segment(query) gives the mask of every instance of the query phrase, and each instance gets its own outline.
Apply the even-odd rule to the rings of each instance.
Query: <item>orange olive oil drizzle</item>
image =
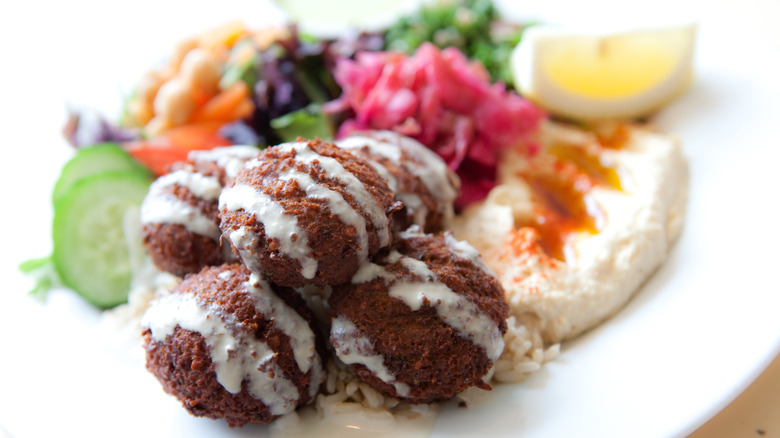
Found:
[[[540,238],[540,245],[549,256],[564,262],[575,256],[572,244],[577,233],[596,234],[602,229],[606,221],[605,213],[591,196],[590,192],[594,186],[605,186],[619,191],[623,190],[618,173],[615,168],[605,165],[600,158],[603,149],[620,149],[628,143],[628,129],[621,124],[606,132],[600,132],[595,135],[597,142],[588,148],[576,145],[561,143],[550,146],[544,152],[554,157],[555,167],[552,173],[531,172],[521,175],[530,185],[535,202],[534,217],[527,223],[518,223],[517,226],[530,226],[538,231]]]
[[[594,129],[599,145],[604,148],[617,150],[622,149],[627,146],[630,140],[630,124],[626,123],[617,123],[615,124],[607,125]]]
[[[552,155],[561,160],[573,163],[581,170],[602,184],[620,191],[622,191],[620,179],[615,168],[605,165],[598,154],[591,153],[583,148],[573,145],[558,143],[550,146],[547,150]]]
[[[584,232],[592,234],[598,233],[597,221],[585,199],[587,192],[579,191],[573,183],[564,179],[552,178],[546,176],[534,175],[525,177],[531,187],[535,202],[534,214],[531,222],[517,225],[534,227],[538,232],[542,249],[549,255],[557,260],[564,261],[571,250],[569,246],[575,233]]]

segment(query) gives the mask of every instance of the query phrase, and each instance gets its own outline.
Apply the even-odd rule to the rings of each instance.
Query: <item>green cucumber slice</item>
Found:
[[[75,182],[57,202],[54,209],[53,238],[54,243],[53,260],[62,282],[97,307],[109,308],[126,302],[131,280],[131,265],[128,244],[124,231],[123,221],[129,209],[138,209],[148,191],[149,180],[146,174],[132,171],[106,171],[82,178]]]
[[[79,149],[74,157],[67,162],[61,171],[60,176],[54,187],[52,198],[55,204],[79,179],[104,171],[132,171],[146,174],[148,178],[153,178],[151,172],[138,162],[120,146],[115,143],[103,143],[93,146]]]

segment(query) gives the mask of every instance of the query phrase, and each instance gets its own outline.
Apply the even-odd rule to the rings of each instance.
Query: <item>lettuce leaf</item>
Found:
[[[302,109],[285,114],[270,121],[270,126],[283,142],[290,142],[295,141],[299,136],[308,139],[318,138],[322,140],[332,140],[334,136],[334,128],[333,123],[328,116],[323,113],[319,104],[310,104]]]

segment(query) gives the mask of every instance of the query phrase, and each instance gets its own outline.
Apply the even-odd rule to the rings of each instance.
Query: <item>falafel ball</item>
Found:
[[[396,229],[402,231],[413,225],[419,225],[426,233],[435,233],[443,230],[454,216],[454,202],[458,195],[460,184],[459,178],[438,155],[414,139],[392,131],[357,131],[337,142],[338,146],[352,151],[368,160],[386,181],[403,205],[402,209],[396,212],[394,218]]]
[[[330,143],[319,141],[302,141],[284,144],[266,149],[255,159],[248,162],[221,194],[219,199],[221,220],[220,227],[248,268],[276,284],[291,287],[302,287],[309,284],[319,287],[347,282],[364,261],[391,243],[393,226],[392,214],[401,207],[385,182],[366,161]]]
[[[157,267],[179,276],[198,272],[205,266],[217,265],[233,259],[231,252],[222,247],[218,213],[218,198],[222,188],[237,166],[259,153],[259,149],[252,146],[232,146],[189,154],[189,161],[173,164],[170,172],[154,181],[141,207],[142,236],[148,254]]]
[[[419,232],[417,226],[397,236],[392,251],[372,263],[366,263],[350,283],[334,287],[328,301],[331,311],[331,325],[330,339],[337,357],[351,366],[359,378],[384,394],[414,403],[427,403],[446,400],[471,386],[490,389],[483,379],[503,351],[508,309],[503,290],[495,276],[482,262],[478,252],[466,242],[457,241],[449,234],[436,236]]]
[[[200,273],[188,276],[168,295],[161,296],[152,302],[142,320],[147,369],[157,377],[166,392],[177,397],[192,415],[225,420],[230,427],[239,427],[249,423],[264,424],[313,400],[324,378],[323,361],[324,344],[316,334],[311,314],[300,296],[291,289],[273,287],[238,264],[205,267]]]

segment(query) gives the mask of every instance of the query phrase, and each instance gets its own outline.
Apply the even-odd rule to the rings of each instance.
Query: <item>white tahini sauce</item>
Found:
[[[350,137],[347,137],[336,142],[336,145],[344,149],[353,150],[361,149],[366,146],[373,154],[386,157],[386,154],[397,156],[396,161],[400,161],[400,151],[398,148],[391,145],[378,142],[373,142],[380,148],[384,145],[393,150],[385,153],[381,153],[373,148],[371,144],[366,144],[363,137],[354,136]],[[397,193],[398,189],[396,178],[388,171],[386,167],[377,161],[372,159],[366,159],[369,163],[377,172],[380,176],[388,185],[388,186],[392,191]]]
[[[479,251],[466,241],[457,239],[448,231],[443,234],[445,243],[452,253],[458,257],[462,258],[469,261],[484,272],[491,276],[496,277],[495,273],[490,267],[485,264]],[[405,239],[416,237],[422,237],[426,236],[419,226],[412,226],[398,234],[400,238]]]
[[[384,165],[375,160],[365,157],[369,163],[386,182],[388,186],[396,195],[406,208],[406,211],[411,214],[415,224],[424,225],[428,212],[427,208],[418,194],[409,192],[405,192],[399,189],[397,180]],[[359,136],[354,136],[345,138],[336,144],[345,149],[357,150],[366,147],[371,154],[381,156],[389,159],[395,162],[396,164],[401,165],[401,152],[398,146],[378,141],[372,138]]]
[[[355,149],[368,148],[370,153],[386,158],[398,165],[420,180],[432,196],[439,201],[438,211],[448,222],[453,216],[452,203],[458,195],[458,190],[451,182],[451,178],[457,180],[456,176],[447,168],[446,164],[440,157],[420,143],[415,140],[390,131],[369,131],[362,135],[358,134],[340,140],[337,145],[346,149]],[[398,198],[412,215],[414,224],[424,225],[428,211],[418,194],[397,190],[397,182],[393,179],[394,190]],[[387,180],[389,173],[386,169],[379,174]],[[383,168],[380,163],[373,161],[371,166]],[[403,153],[409,156],[404,160]]]
[[[219,240],[221,232],[217,223],[209,218],[199,209],[179,199],[172,195],[160,194],[154,196],[150,193],[141,205],[141,224],[177,224],[182,225],[189,231],[193,233],[209,237],[215,240]]]
[[[382,278],[388,280],[392,280],[394,277],[381,266],[370,262],[371,261],[366,261],[361,264],[358,270],[351,279],[351,284],[357,284],[366,283],[378,278]]]
[[[351,280],[353,284],[365,283],[381,277],[389,286],[389,295],[402,301],[413,311],[418,311],[426,302],[436,309],[437,314],[444,322],[452,327],[463,337],[484,348],[487,356],[493,361],[497,360],[504,348],[503,336],[497,323],[491,319],[489,315],[481,311],[477,305],[463,296],[456,293],[445,284],[439,281],[437,275],[431,271],[425,262],[403,255],[397,251],[390,251],[384,262],[391,264],[400,262],[406,271],[414,274],[420,279],[416,281],[401,280],[400,276],[394,276],[381,266],[370,262],[365,262]],[[457,250],[468,256],[473,256],[467,248],[452,237]],[[401,233],[401,237],[407,238],[415,233],[418,227],[413,227],[410,232]],[[462,257],[448,244],[454,255]]]
[[[253,333],[239,329],[240,323],[217,307],[200,303],[193,294],[175,293],[162,296],[153,301],[143,317],[142,326],[150,328],[152,339],[162,343],[174,330],[176,326],[200,334],[210,349],[211,359],[214,364],[218,382],[230,393],[239,393],[243,381],[247,381],[250,394],[268,406],[272,414],[280,415],[294,410],[300,397],[297,387],[287,379],[275,360],[276,354],[269,346],[255,337]],[[310,372],[309,396],[314,397],[325,378],[322,361],[315,348],[315,335],[305,319],[276,295],[265,281],[253,275],[244,284],[244,290],[254,298],[257,311],[272,320],[275,327],[287,335],[298,368],[304,373]],[[231,271],[224,271],[217,276],[226,282],[230,277]]]
[[[321,359],[316,350],[315,341],[315,335],[307,321],[296,311],[288,305],[274,293],[269,284],[254,272],[250,277],[246,290],[256,298],[256,307],[261,314],[273,316],[274,325],[290,338],[290,345],[299,369],[305,373],[311,371],[310,398],[316,396],[320,384],[325,380],[325,376]]]
[[[189,161],[211,162],[215,163],[220,167],[224,169],[227,177],[235,177],[247,161],[257,156],[260,151],[257,147],[249,145],[235,145],[233,146],[221,147],[208,150],[191,151],[188,155]]]
[[[246,184],[236,184],[223,190],[219,198],[219,207],[234,211],[242,210],[254,215],[257,221],[263,223],[266,236],[279,240],[281,253],[300,262],[302,276],[307,279],[313,279],[318,269],[318,261],[311,256],[311,250],[306,232],[298,223],[297,217],[287,213],[283,207],[270,196]],[[382,246],[389,245],[391,231],[387,215],[383,208],[359,179],[345,169],[336,159],[320,155],[310,148],[306,142],[284,144],[274,147],[283,152],[295,151],[295,161],[311,166],[316,164],[324,173],[325,177],[340,181],[348,192],[366,214],[376,229]],[[365,219],[340,193],[315,182],[309,174],[290,168],[280,172],[279,181],[295,181],[309,197],[325,200],[330,211],[339,217],[344,224],[354,227],[358,236],[358,262],[363,262],[368,256],[368,237]],[[257,238],[256,234],[243,227],[231,232],[228,236],[245,261],[251,260],[252,251]],[[250,169],[261,165],[262,161],[256,157],[246,163],[244,167]],[[260,269],[249,261],[249,269],[256,272]]]
[[[330,211],[338,216],[341,221],[345,224],[353,227],[356,231],[359,241],[359,247],[357,251],[359,264],[368,257],[368,236],[365,219],[353,208],[339,192],[328,188],[315,182],[309,174],[290,168],[280,173],[278,179],[282,181],[296,181],[301,188],[310,198],[325,200]]]
[[[327,178],[334,179],[344,184],[346,190],[367,214],[372,223],[376,229],[382,247],[387,246],[390,241],[391,232],[387,215],[384,209],[374,197],[368,191],[363,183],[354,175],[345,169],[339,161],[333,158],[321,155],[309,147],[307,143],[300,142],[282,144],[276,147],[283,151],[295,151],[295,160],[309,165],[316,165],[323,170],[324,174]],[[259,161],[250,161],[247,166],[259,165]]]
[[[388,292],[390,296],[401,300],[414,311],[419,310],[426,301],[435,308],[439,317],[446,323],[452,327],[463,337],[484,348],[491,361],[497,360],[504,348],[503,337],[496,323],[475,304],[464,297],[454,292],[443,283],[433,282],[409,282],[401,281],[393,284]]]
[[[339,358],[346,364],[362,364],[377,376],[382,381],[393,385],[397,393],[401,396],[408,396],[410,388],[406,383],[396,381],[396,376],[387,369],[384,363],[384,358],[381,354],[377,354],[370,339],[361,333],[352,321],[343,316],[339,316],[332,320],[331,333],[331,341]]]
[[[297,387],[285,377],[282,371],[273,359],[276,355],[267,345],[248,333],[237,330],[233,331],[228,326],[238,324],[229,316],[221,317],[215,308],[201,306],[192,294],[174,293],[160,297],[151,303],[142,320],[142,326],[150,328],[152,338],[158,342],[163,342],[177,327],[201,334],[210,349],[211,359],[215,366],[217,380],[229,393],[240,393],[242,381],[247,380],[250,394],[267,405],[272,415],[280,415],[294,410],[300,397]]]
[[[452,252],[459,257],[470,261],[481,270],[491,276],[495,277],[496,275],[494,271],[488,266],[484,262],[479,251],[466,241],[456,240],[450,232],[444,234],[445,242]]]
[[[167,187],[177,185],[186,188],[198,198],[208,201],[216,200],[219,196],[222,187],[217,178],[204,175],[198,172],[182,169],[164,175],[158,178],[154,183],[161,189]]]
[[[392,131],[369,131],[369,136],[356,136],[364,146],[368,146],[371,151],[399,163],[401,155],[400,151],[406,152],[412,159],[400,163],[411,173],[422,180],[426,187],[435,198],[444,201],[452,201],[458,196],[457,187],[453,187],[449,178],[453,177],[446,164],[438,155],[414,139],[402,135]],[[394,149],[399,152],[390,152]]]
[[[459,186],[459,181],[456,175],[451,172],[442,158],[419,142],[413,139],[391,131],[380,131],[376,135],[386,142],[395,142],[415,160],[409,160],[408,169],[411,173],[420,178],[433,196],[447,205],[457,199],[459,187],[453,186],[452,179]]]
[[[359,135],[355,135],[339,140],[336,144],[340,147],[346,149],[359,149],[366,147],[374,154],[384,157],[396,163],[400,163],[401,159],[401,150],[398,144],[392,144],[386,141],[381,141],[373,137]]]
[[[301,275],[307,279],[313,279],[316,273],[318,264],[316,260],[310,256],[311,251],[306,231],[298,225],[297,217],[287,213],[281,205],[268,195],[246,184],[237,184],[223,190],[219,198],[219,208],[234,211],[243,210],[249,214],[254,215],[257,221],[263,223],[266,236],[279,240],[281,252],[285,255],[300,262],[302,268]],[[255,245],[257,234],[242,227],[234,231],[230,232],[228,236],[245,261],[252,260],[252,249]],[[259,271],[260,267],[247,262],[248,268],[255,272]]]
[[[149,191],[142,204],[140,220],[142,224],[177,224],[182,225],[190,232],[218,240],[221,234],[218,224],[213,220],[204,214],[202,210],[178,198],[172,194],[165,192],[166,188],[176,185],[185,188],[197,197],[206,201],[214,201],[218,199],[222,186],[216,178],[203,175],[197,172],[181,169],[162,176],[151,184]]]

